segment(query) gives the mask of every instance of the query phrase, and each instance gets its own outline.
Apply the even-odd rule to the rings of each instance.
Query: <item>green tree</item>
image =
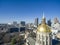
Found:
[[[12,37],[11,44],[12,45],[14,45],[16,42],[16,37],[14,37],[13,39]]]

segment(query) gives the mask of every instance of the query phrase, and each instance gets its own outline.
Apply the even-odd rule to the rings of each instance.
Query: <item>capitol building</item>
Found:
[[[46,23],[46,18],[43,16],[41,23],[38,27],[37,29],[36,36],[36,44],[34,45],[52,45],[52,34],[50,33],[52,33],[50,28]]]
[[[46,23],[46,18],[44,17],[44,13],[42,19],[41,24],[38,25],[36,32],[34,35],[36,36],[34,39],[31,37],[30,36],[26,31],[25,37],[26,41],[25,45],[52,45],[52,34],[51,29]],[[27,34],[28,34],[28,35],[27,36]]]

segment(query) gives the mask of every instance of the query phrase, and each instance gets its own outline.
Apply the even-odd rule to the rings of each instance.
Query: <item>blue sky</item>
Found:
[[[53,19],[54,17],[58,17],[60,20],[60,0],[0,0],[0,23],[6,23],[14,21],[20,22],[20,21],[33,22],[34,22],[34,19],[38,17],[39,19],[40,20],[41,20],[43,11],[47,20],[49,19]]]

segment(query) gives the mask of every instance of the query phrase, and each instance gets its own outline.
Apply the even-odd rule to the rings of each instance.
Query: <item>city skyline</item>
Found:
[[[51,19],[55,18],[53,17],[58,17],[59,20],[60,18],[60,1],[58,0],[0,0],[0,23],[8,23],[14,21],[20,22],[20,21],[33,22],[34,22],[34,21],[35,18],[39,18],[39,22],[42,17],[43,11],[45,15],[45,17],[48,19],[46,20]]]

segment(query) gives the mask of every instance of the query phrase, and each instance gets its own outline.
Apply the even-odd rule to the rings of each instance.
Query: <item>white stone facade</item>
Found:
[[[52,33],[47,33],[37,32],[36,37],[36,41],[35,45],[52,45],[52,38],[50,37],[52,37],[51,34]]]

